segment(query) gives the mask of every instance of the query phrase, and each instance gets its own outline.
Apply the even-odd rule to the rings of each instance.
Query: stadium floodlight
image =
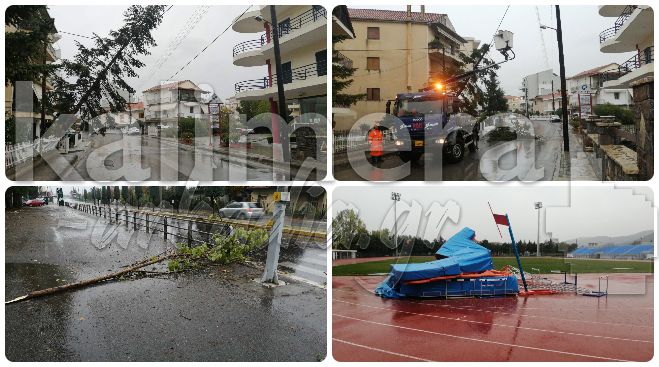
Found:
[[[543,204],[542,202],[535,202],[534,205],[535,209],[538,211],[538,215],[537,238],[537,247],[536,256],[539,257],[540,255],[540,209],[542,208]]]
[[[396,192],[392,192],[391,194],[391,198],[394,202],[394,238],[395,252],[395,256],[398,256],[398,242],[397,221],[397,202],[400,201],[401,195],[401,194]]]

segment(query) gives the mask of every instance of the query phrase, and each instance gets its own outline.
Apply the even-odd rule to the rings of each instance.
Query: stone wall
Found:
[[[639,180],[648,180],[653,176],[654,130],[654,88],[653,77],[648,77],[640,80],[632,84],[633,91],[634,109],[636,130],[637,152],[637,159],[639,170]]]

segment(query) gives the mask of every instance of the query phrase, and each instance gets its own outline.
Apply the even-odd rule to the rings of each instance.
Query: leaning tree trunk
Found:
[[[48,295],[84,287],[115,278],[137,270],[143,267],[163,261],[167,259],[179,256],[178,254],[164,254],[152,259],[136,263],[120,271],[109,274],[91,279],[50,288],[34,291],[27,294],[5,302],[5,304],[10,304]]]

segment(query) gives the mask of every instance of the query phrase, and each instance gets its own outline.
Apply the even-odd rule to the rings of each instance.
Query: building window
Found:
[[[380,70],[380,58],[378,57],[367,57],[367,70]]]
[[[282,64],[282,72],[283,76],[282,80],[284,84],[287,84],[292,82],[292,67],[291,62],[287,62]]]
[[[278,27],[279,31],[279,37],[281,37],[290,33],[291,29],[291,27],[290,18],[287,18],[279,23]]]
[[[190,114],[194,113],[194,107],[190,107],[189,109],[189,113],[192,113]]]
[[[367,30],[367,39],[378,40],[380,39],[380,28],[378,27],[368,27]]]
[[[615,100],[619,100],[620,94],[619,92],[614,92],[614,98]]]
[[[370,101],[380,101],[380,88],[367,88],[367,100]]]
[[[327,50],[321,50],[323,51],[316,52],[315,55],[316,63],[317,75],[319,76],[323,76],[327,74]]]

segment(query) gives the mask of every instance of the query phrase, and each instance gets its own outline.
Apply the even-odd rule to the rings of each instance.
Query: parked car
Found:
[[[31,199],[24,202],[23,205],[24,206],[35,207],[39,207],[45,205],[45,200],[41,198],[34,198],[36,199]]]
[[[223,208],[219,209],[219,216],[222,218],[252,219],[257,219],[262,217],[265,213],[264,209],[260,207],[258,203],[252,202],[232,202]]]
[[[139,135],[140,133],[140,129],[137,127],[131,127],[127,130],[127,134],[130,135]]]
[[[560,117],[557,115],[551,115],[550,118],[550,122],[560,122],[562,121]]]

